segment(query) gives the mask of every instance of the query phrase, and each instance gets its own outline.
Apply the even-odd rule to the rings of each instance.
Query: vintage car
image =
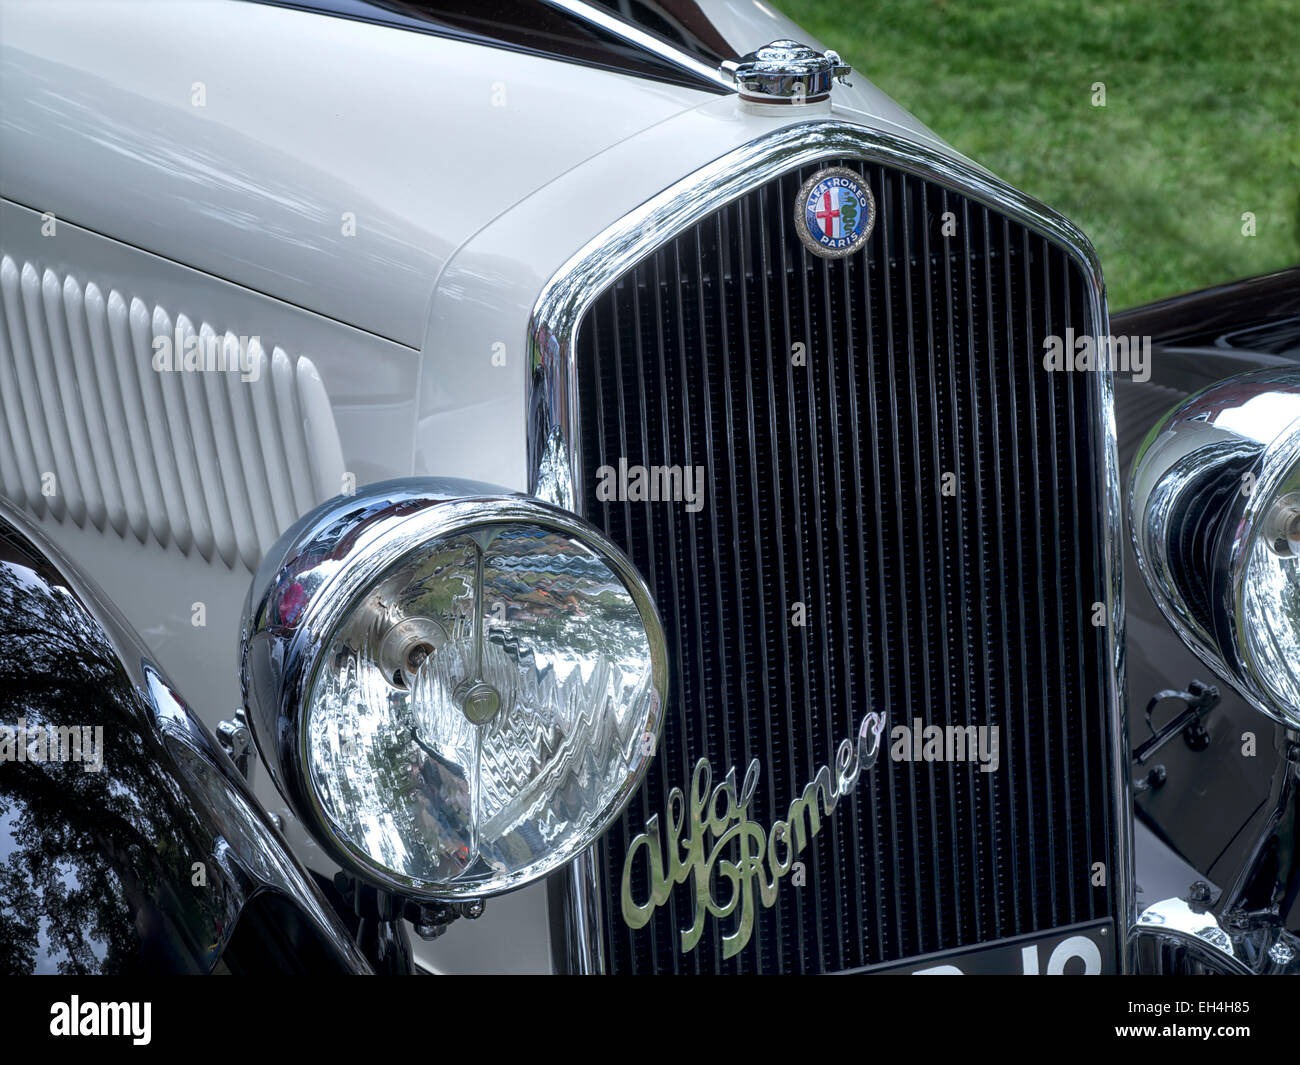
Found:
[[[22,972],[1249,973],[1294,971],[1300,911],[1295,805],[1300,715],[1300,273],[1291,270],[1109,317],[1099,261],[1080,230],[960,155],[797,26],[752,0],[202,0],[163,4],[6,0],[0,27],[0,970]]]

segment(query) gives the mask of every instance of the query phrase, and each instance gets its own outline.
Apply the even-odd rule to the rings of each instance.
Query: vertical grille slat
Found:
[[[610,972],[816,972],[848,970],[1092,919],[1112,911],[1111,889],[1089,885],[1092,856],[1111,852],[1104,636],[1086,620],[1104,588],[1095,511],[1101,480],[1092,465],[1095,393],[1086,380],[1042,370],[1043,338],[1091,319],[1082,271],[1066,254],[1020,223],[949,188],[879,163],[831,158],[761,184],[667,241],[596,296],[577,331],[576,388],[581,466],[704,466],[705,507],[692,513],[679,502],[599,501],[591,484],[579,488],[584,514],[624,548],[647,580],[664,617],[674,675],[660,748],[640,794],[597,848],[606,890],[603,933]],[[752,757],[762,764],[749,815],[767,830],[871,709],[887,710],[893,726],[999,727],[1001,767],[983,774],[976,762],[893,760],[888,734],[879,759],[802,852],[807,886],[781,881],[771,909],[755,903],[753,936],[737,956],[724,958],[723,941],[737,923],[706,916],[699,948],[682,954],[680,933],[694,922],[694,897],[684,885],[636,932],[623,925],[618,894],[629,844],[677,787],[688,795],[695,762],[708,758],[716,786],[734,766],[738,786]],[[801,245],[789,210],[800,184],[824,164],[854,167],[874,189],[879,214],[865,250],[841,260],[820,259]],[[634,865],[632,894],[648,897],[648,869]],[[791,625],[796,602],[806,605],[807,625]]]
[[[852,455],[852,436],[849,449],[842,448],[843,432],[841,401],[852,395],[852,390],[841,385],[839,375],[852,373],[853,330],[851,314],[845,318],[841,340],[831,349],[843,355],[846,366],[841,367],[837,358],[828,363],[830,420],[835,432],[832,495],[836,503],[838,520],[846,527],[849,522],[848,510],[859,511],[846,502],[844,456],[846,449]],[[852,727],[852,707],[857,705],[858,688],[853,683],[855,673],[853,662],[855,644],[865,645],[865,634],[855,626],[851,611],[853,595],[840,597],[839,620],[844,637],[837,648],[842,678],[838,686],[840,702],[834,735],[848,734]],[[841,879],[848,877],[855,914],[864,912],[861,840],[862,833],[861,814],[855,805],[847,810],[849,846],[839,852]],[[835,541],[839,572],[860,589],[863,582],[852,580],[855,560],[847,545],[848,536],[839,536]],[[848,302],[850,290],[847,264],[837,263],[826,266],[828,282],[834,277],[844,302]],[[847,921],[856,954],[861,957],[865,950],[865,932],[861,922]],[[826,320],[833,318],[834,297],[829,283],[824,290]],[[855,482],[859,480],[855,453],[850,461]],[[841,892],[844,908],[851,901]],[[865,620],[865,612],[860,610],[856,616]],[[863,542],[860,534],[853,542]]]
[[[1006,393],[999,408],[999,388],[988,388],[992,432],[991,443],[994,496],[1004,515],[1009,507],[1011,521],[997,521],[997,563],[1004,573],[1011,568],[1011,551],[1005,541],[1005,526],[1021,527],[1026,476],[1031,481],[1027,492],[1032,496],[1036,482],[1032,471],[1027,475],[1021,463],[1021,435],[1033,440],[1035,430],[1020,419],[1024,385],[1014,372],[1006,375]],[[1006,679],[1013,689],[999,694],[1000,699],[1022,692],[1020,727],[1013,741],[1025,748],[1027,775],[1041,759],[1039,748],[1043,739],[1034,719],[1034,705],[1041,697],[1041,677],[1027,656],[1035,636],[1034,626],[1028,625],[1020,596],[999,596],[1001,649]],[[993,232],[988,209],[981,207],[979,216],[983,251],[982,272],[984,301],[982,307],[986,365],[985,376],[991,383],[999,370],[996,326],[998,318],[993,288],[994,268]],[[1044,861],[1038,850],[1042,838],[1038,832],[1032,791],[1029,796],[1030,824],[1030,860],[1027,871],[1032,884]],[[1014,543],[1015,587],[1027,596],[1035,593],[1025,561],[1023,537]],[[995,924],[998,937],[1022,931],[1014,912],[1008,920],[1000,914]],[[990,806],[997,811],[1001,806],[997,780],[989,779]],[[989,825],[993,853],[998,853],[997,818],[990,818]],[[1001,892],[1002,871],[996,862],[993,874],[995,895]],[[1009,453],[1012,458],[1004,480],[1004,456]],[[1035,906],[1031,923],[1037,926],[1040,914]],[[1037,602],[1043,602],[1041,587],[1037,589]],[[1050,911],[1045,923],[1055,924]]]
[[[933,423],[933,435],[923,432],[922,396],[939,398],[933,386],[923,384],[922,374],[929,378],[928,366],[933,354],[933,344],[926,339],[929,334],[928,297],[917,302],[912,264],[915,247],[915,232],[925,233],[923,199],[919,216],[915,213],[908,181],[901,180],[899,197],[904,223],[902,227],[902,252],[912,457],[915,466],[914,485],[915,530],[943,533],[937,507],[927,514],[926,501],[942,490],[937,450],[928,447],[927,435],[937,440],[937,417]],[[944,645],[932,639],[935,593],[932,578],[936,562],[932,548],[937,538],[933,536],[912,542],[912,554],[921,556],[917,574],[921,593],[919,597],[920,626],[927,638],[921,658],[921,704],[927,709],[935,703],[934,651]],[[924,901],[925,911],[933,924],[928,938],[921,939],[921,953],[934,949],[943,941],[943,921],[952,902],[942,896],[941,877],[926,869],[932,895]],[[924,807],[931,853],[941,862],[945,849],[939,825],[939,792],[935,773],[924,773],[926,790]],[[918,302],[926,308],[924,336],[918,326]],[[916,225],[906,224],[916,217]]]
[[[890,571],[893,553],[886,537],[880,535],[878,525],[874,551],[864,543],[864,549],[875,557],[876,617],[880,620],[883,691],[893,694],[897,681],[895,642],[896,629],[892,622],[887,575]],[[885,468],[882,456],[886,446],[883,440],[883,405],[879,393],[888,389],[880,384],[876,370],[877,360],[870,359],[871,364],[866,371],[868,390],[874,468],[877,473],[872,479],[877,524],[886,513],[884,488],[880,474]],[[875,352],[883,334],[888,346],[888,334],[878,328],[877,309],[879,301],[872,296],[880,282],[873,283],[872,256],[865,256],[862,262],[864,308],[868,330],[866,353]],[[887,788],[879,789],[882,803],[888,810],[889,819],[886,841],[898,838],[900,824],[895,796],[894,764],[886,761],[881,770],[887,781]],[[881,926],[882,939],[890,944],[892,951],[888,956],[902,956],[897,945],[904,942],[904,917],[902,907],[892,906],[884,910],[888,916]],[[903,898],[900,873],[907,858],[898,848],[888,848],[874,852],[890,869],[888,899]],[[883,265],[875,274],[882,277]]]
[[[768,283],[767,190],[760,190],[756,203],[742,202],[744,230],[752,235],[757,229],[757,238],[750,237],[749,255],[745,259],[746,269],[754,267],[754,279],[748,290],[751,295],[758,288],[757,334],[762,337],[763,357],[769,366],[772,361],[772,316]],[[754,446],[750,451],[750,475],[756,500],[761,502],[763,489],[763,468],[758,456],[763,438],[758,432],[759,409],[754,397],[754,376],[745,373],[745,429]],[[771,721],[777,705],[768,664],[775,660],[770,644],[771,616],[765,615],[759,627],[761,663],[758,682],[763,694],[763,714]],[[784,914],[777,910],[766,954],[775,953],[776,971],[784,971],[789,931]],[[770,769],[776,765],[779,749],[770,729],[763,731],[763,755],[770,770],[765,774],[768,809],[776,809],[776,773]],[[770,561],[763,549],[765,521],[756,521],[750,547],[759,570],[759,586],[767,586],[770,579]],[[749,332],[750,315],[746,315],[745,351],[749,351],[753,340]],[[768,499],[775,503],[780,487],[772,484]],[[766,468],[775,473],[776,464],[768,452]],[[790,647],[783,642],[784,653],[777,661],[788,661]],[[784,591],[779,600],[780,609],[785,610]],[[760,510],[768,510],[759,502]]]
[[[674,643],[683,649],[680,658],[693,661],[695,678],[703,677],[706,650],[701,635],[699,580],[701,566],[694,516],[686,516],[684,535],[689,545],[691,565],[682,594],[689,594],[689,607],[682,605],[675,620],[678,631]],[[684,790],[691,776],[693,753],[700,751],[698,731],[703,725],[690,709],[692,701],[684,697],[676,701],[682,724],[679,732],[680,778]],[[678,326],[678,360],[679,388],[684,389],[688,379],[688,335],[687,310],[690,304],[686,285],[678,283],[674,288]],[[695,449],[690,405],[681,403],[682,430],[685,443],[684,463],[695,466],[698,456]],[[700,955],[695,952],[683,961],[679,952],[671,951],[673,973],[685,971],[697,974],[701,971]],[[674,277],[683,279],[687,276],[683,271],[679,249],[675,246],[673,252]],[[680,929],[682,925],[677,919],[677,901],[671,898],[672,928]],[[688,673],[676,674],[683,689]],[[689,620],[690,630],[680,629],[683,619]],[[687,654],[686,647],[694,650],[694,656]]]
[[[833,690],[824,658],[825,644],[812,630],[827,624],[827,573],[820,527],[824,514],[820,479],[822,439],[813,427],[819,425],[815,384],[810,374],[796,374],[796,385],[803,393],[805,421],[798,422],[794,439],[809,446],[797,464],[802,506],[798,509],[800,536],[806,548],[801,600],[805,603],[807,614],[801,637],[804,649],[804,692]],[[840,875],[833,859],[829,864],[831,891],[814,895],[817,927],[826,931],[815,937],[818,970],[827,969],[826,950],[835,951],[844,938],[839,911]],[[817,336],[829,352],[833,350],[833,338],[817,329],[815,296],[812,289],[816,273],[825,266],[800,247],[798,260],[802,289],[803,337]],[[819,763],[829,760],[823,744],[827,720],[834,708],[828,705],[825,715],[802,714],[805,736],[801,779],[811,780]],[[825,833],[808,848],[820,860],[826,850],[833,856],[838,854],[838,825],[832,822]],[[822,908],[829,909],[835,928],[829,928],[823,923]]]
[[[1076,794],[1076,775],[1066,740],[1069,734],[1065,719],[1070,712],[1069,677],[1065,669],[1066,650],[1065,637],[1069,619],[1062,612],[1053,630],[1056,640],[1050,640],[1044,632],[1046,648],[1054,654],[1056,686],[1054,693],[1057,710],[1055,733],[1060,753],[1060,770],[1067,787],[1066,795]],[[1074,500],[1062,498],[1061,485],[1063,454],[1070,449],[1063,446],[1059,438],[1059,423],[1056,396],[1043,405],[1047,415],[1044,432],[1049,442],[1051,496],[1051,512],[1063,524]],[[1073,912],[1079,887],[1068,873],[1076,861],[1074,831],[1074,803],[1064,803],[1062,811],[1064,832],[1061,851],[1065,860],[1062,878],[1069,910]],[[1055,556],[1054,579],[1058,587],[1069,588],[1069,568],[1066,564],[1066,553],[1063,549]],[[1068,303],[1069,299],[1068,272],[1062,269],[1064,317],[1063,325],[1069,325]],[[1066,528],[1059,524],[1047,531],[1064,546],[1071,540]],[[1077,601],[1074,605],[1076,611],[1085,607],[1084,603]],[[1069,383],[1067,379],[1064,391],[1068,397]]]
[[[715,410],[712,395],[717,353],[708,331],[709,323],[724,323],[720,305],[724,295],[716,261],[711,256],[706,263],[703,241],[707,228],[718,230],[721,220],[715,215],[712,227],[700,226],[696,232],[696,240],[700,343],[696,353],[706,363],[698,377],[703,386],[704,460],[705,479],[710,489],[715,489],[720,468],[714,438]],[[711,537],[707,554],[713,578],[712,603],[709,620],[715,632],[717,652],[711,663],[707,657],[701,685],[707,689],[729,691],[728,678],[729,659],[721,607],[722,589],[721,567],[725,561],[722,550],[719,519],[725,520],[725,508],[720,506],[712,511],[714,519],[708,526]],[[705,751],[712,764],[724,771],[735,763],[732,753],[733,730],[729,727],[709,728],[705,718]],[[715,936],[705,940],[705,951],[712,949],[714,970],[720,966],[722,955],[721,939]],[[711,277],[713,281],[714,305],[711,312],[707,305],[705,280]],[[715,675],[720,677],[720,683],[710,683]],[[706,652],[713,648],[706,642]]]
[[[888,417],[881,429],[889,442],[891,462],[883,470],[886,500],[893,500],[893,522],[883,522],[882,538],[890,542],[892,563],[902,568],[904,584],[912,584],[915,575],[908,570],[912,559],[902,538],[907,527],[905,516],[906,503],[901,442],[905,430],[899,410],[902,404],[895,384],[898,380],[898,364],[905,358],[896,356],[896,304],[902,293],[896,293],[894,278],[898,271],[892,266],[897,254],[892,206],[894,189],[889,172],[882,166],[877,168],[880,190],[881,226],[884,246],[881,264],[885,350],[885,387],[888,399]],[[895,886],[902,927],[914,929],[912,952],[919,954],[926,912],[922,893],[925,881],[919,845],[907,848],[909,878],[903,881],[896,872]],[[908,642],[895,640],[890,653],[901,657],[903,690],[900,698],[888,704],[893,722],[903,721],[910,726],[915,717],[912,657]],[[889,769],[904,779],[905,796],[899,796],[895,787],[896,820],[910,826],[915,840],[923,829],[912,763],[902,766],[891,763]],[[901,614],[901,626],[890,625],[891,632],[912,632],[909,615],[913,603],[904,596],[884,616],[892,622],[891,614]],[[898,816],[904,800],[907,805],[907,816]]]
[[[767,663],[766,686],[780,693],[784,687],[786,664],[792,661],[793,639],[785,619],[791,618],[791,599],[786,551],[776,551],[779,611],[776,626],[780,633],[782,657]],[[778,376],[774,373],[765,375],[769,425],[774,429],[768,438],[772,489],[776,522],[781,529],[785,522],[779,449],[782,438],[775,431],[779,417]],[[785,243],[782,236],[782,206],[785,201],[778,181],[775,195],[767,195],[768,189],[760,189],[760,197],[769,201],[761,204],[760,217],[767,219],[769,210],[776,213],[771,232],[763,231],[764,250],[779,269],[781,298],[786,299]],[[780,954],[793,950],[796,957],[804,957],[803,909],[799,899],[793,916],[780,911],[778,919],[782,934]],[[771,761],[768,767],[770,809],[777,809],[782,786],[788,784],[787,756]],[[770,270],[766,261],[763,275],[764,301],[763,321],[766,337],[776,334],[772,324],[772,301],[776,296]],[[788,322],[783,316],[784,343],[774,351],[769,347],[764,352],[770,366],[790,364],[791,350]],[[784,744],[784,753],[794,749],[793,728],[790,715],[780,715],[781,726],[772,730]],[[778,242],[775,256],[769,243],[773,238]],[[794,928],[794,944],[790,942],[789,926]]]
[[[1047,856],[1045,866],[1048,873],[1045,901],[1054,920],[1056,916],[1054,901],[1057,896],[1057,849],[1060,843],[1056,829],[1054,795],[1049,791],[1046,795]],[[1039,466],[1043,446],[1030,451],[1031,473],[1031,494],[1028,501],[1033,505],[1034,537],[1037,543],[1042,543],[1045,533],[1037,500],[1041,499],[1041,481]],[[1047,317],[1045,333],[1050,335],[1054,330],[1050,298],[1051,288],[1051,256],[1049,250],[1042,257],[1045,294],[1042,304]],[[1041,704],[1040,718],[1046,718],[1051,699],[1050,679],[1044,669],[1038,672]],[[1038,406],[1030,401],[1029,412],[1029,436],[1036,441],[1042,440]],[[1036,731],[1042,738],[1043,757],[1051,762],[1051,728],[1045,727]],[[1043,581],[1041,559],[1036,559],[1035,570],[1040,601],[1046,590]],[[1040,659],[1046,657],[1046,634],[1040,626],[1037,636]],[[1054,454],[1055,440],[1048,434],[1044,444]]]
[[[631,349],[636,368],[635,378],[639,383],[648,380],[643,353],[646,346],[643,342],[641,293],[643,286],[643,271],[638,268],[631,284],[632,307],[631,322],[632,340]],[[660,529],[648,530],[648,566],[646,576],[653,586],[659,587],[658,577],[660,567],[657,563],[661,555],[659,539]],[[648,437],[650,418],[628,419],[634,427],[639,423],[639,453],[646,454],[650,452]],[[657,956],[659,952],[657,940],[662,935],[661,930],[652,926],[650,932],[652,943],[652,952]],[[644,816],[648,819],[652,812],[648,807],[648,794],[643,790],[641,797]],[[625,400],[623,379],[620,373],[618,384],[621,405]],[[648,402],[657,397],[653,389],[647,389],[643,394]],[[661,351],[661,336],[656,334],[656,348]],[[629,536],[634,517],[629,513]],[[625,429],[629,423],[621,422],[620,429]],[[620,367],[624,361],[619,358]]]
[[[784,358],[777,364],[785,367],[785,425],[776,439],[788,442],[790,463],[780,468],[786,489],[792,470],[800,470],[798,447],[799,429],[795,391],[795,369],[792,359]],[[784,335],[783,352],[793,352],[790,274],[803,252],[789,240],[784,217],[778,214],[778,236],[781,255],[782,306],[788,312],[781,316]],[[821,900],[815,894],[809,902],[806,893],[799,893],[794,901],[799,930],[799,963],[805,964],[810,952],[820,952]],[[794,646],[785,679],[789,683],[791,700],[797,703],[807,693],[808,667],[806,628],[791,631],[791,641]],[[789,746],[784,760],[790,794],[803,774],[806,765],[800,754],[799,729],[795,722],[796,715],[786,714]],[[796,534],[788,546],[784,542],[780,545],[783,553],[793,548],[793,588],[787,587],[786,594],[795,596],[791,602],[807,602],[804,580],[804,548],[802,537]],[[786,509],[784,530],[788,530],[796,519],[802,496],[797,492]],[[790,202],[794,189],[781,180],[777,200],[781,205]],[[788,624],[791,614],[782,619],[783,628]],[[807,913],[808,908],[815,908],[815,914]]]
[[[1078,454],[1074,448],[1066,447],[1068,484],[1074,487],[1074,498],[1067,501],[1073,519],[1066,532],[1073,547],[1073,566],[1068,571],[1073,574],[1081,572],[1082,562],[1080,553],[1083,536],[1079,519],[1081,501],[1091,494],[1087,476],[1081,479]],[[1092,603],[1083,599],[1079,604],[1080,608],[1061,630],[1061,648],[1062,660],[1073,656],[1076,677],[1086,676],[1088,664],[1081,652],[1082,643],[1078,635],[1086,617],[1091,625]],[[1092,806],[1094,802],[1105,802],[1104,796],[1096,793],[1094,782],[1085,778],[1080,782],[1088,800],[1078,808],[1082,825],[1082,836],[1077,828],[1072,840],[1081,839],[1085,848],[1092,837]],[[1068,382],[1070,402],[1066,404],[1066,440],[1074,440],[1078,431],[1076,410],[1078,379],[1072,377]],[[1066,269],[1064,277],[1066,328],[1076,327],[1082,322],[1082,315],[1074,313],[1071,292],[1070,272]],[[1072,758],[1077,754],[1083,765],[1089,764],[1090,738],[1085,730],[1077,738],[1078,750],[1067,755]],[[1091,867],[1092,856],[1085,853],[1081,859]],[[1068,650],[1072,645],[1074,649],[1072,656]],[[1073,778],[1080,780],[1076,770]]]
[[[952,649],[949,631],[950,604],[948,595],[949,549],[955,538],[949,534],[953,524],[950,509],[944,506],[943,481],[952,470],[952,456],[945,447],[944,426],[953,424],[954,416],[940,373],[935,337],[935,319],[944,304],[934,298],[933,282],[934,268],[930,242],[932,210],[930,185],[922,183],[921,188],[921,219],[918,227],[920,235],[926,348],[927,389],[937,415],[931,420],[929,448],[936,459],[935,477],[930,492],[936,516],[933,524],[939,535],[936,555],[939,637],[937,645],[944,696],[955,706],[965,705],[965,699],[955,695],[958,672],[952,668]],[[942,805],[947,811],[947,827],[943,834],[942,845],[948,856],[950,883],[960,880],[960,844],[953,827],[960,824],[956,808],[957,772],[949,763],[943,783],[945,793]],[[965,900],[959,896],[939,911],[941,918],[948,917],[953,932],[963,927]],[[950,342],[945,350],[953,350]]]
[[[1021,859],[1017,866],[1018,880],[1022,874],[1025,879],[1021,882],[1028,885],[1030,927],[1035,926],[1039,920],[1039,907],[1038,874],[1040,863],[1034,859],[1039,852],[1038,833],[1039,817],[1034,795],[1031,791],[1027,796],[1027,836]],[[1035,300],[1031,298],[1032,257],[1027,253],[1024,258],[1023,271],[1025,282],[1025,294],[1024,305],[1030,335],[1036,335],[1040,330],[1034,327]],[[1024,712],[1024,727],[1028,737],[1030,726],[1030,708],[1026,705]],[[1027,740],[1024,744],[1027,767],[1033,755]],[[1022,919],[1017,924],[1017,932],[1022,930]]]
[[[679,608],[682,601],[682,584],[686,576],[679,555],[680,530],[675,509],[668,517],[665,542],[667,578],[672,590],[670,602]],[[657,384],[664,401],[660,405],[660,437],[665,443],[673,437],[670,426],[669,380],[668,369],[671,358],[658,359]],[[663,351],[669,346],[669,337],[664,324],[664,307],[659,295],[663,290],[661,263],[657,258],[654,263],[655,323],[656,342]],[[671,789],[670,773],[677,772],[684,773],[688,768],[683,761],[687,753],[683,749],[681,762],[668,757],[658,759],[653,771],[658,773],[661,793],[666,794]],[[679,677],[685,671],[685,665],[682,641],[675,637],[670,644],[673,655],[673,669]],[[673,973],[680,972],[677,953],[673,952]],[[672,914],[676,923],[676,900],[670,900]],[[679,704],[678,711],[684,714],[684,704]],[[684,731],[684,719],[677,726]]]
[[[973,480],[969,461],[963,453],[963,423],[957,373],[949,373],[947,379],[951,466],[957,478],[958,500],[955,536],[951,541],[945,536],[945,576],[956,576],[960,566],[960,579],[956,579],[959,602],[957,625],[959,635],[961,671],[954,676],[954,694],[967,711],[959,717],[963,725],[972,725],[971,708],[975,690],[970,631],[972,617],[968,592],[968,558],[965,550],[951,551],[949,543],[966,544],[969,534],[965,499],[969,498]],[[965,774],[965,780],[959,784],[954,780],[951,813],[954,825],[963,825],[968,834],[954,849],[954,877],[960,877],[963,868],[974,869],[977,877],[982,866],[978,824],[968,813],[975,808],[974,790],[977,782],[971,774]],[[958,359],[955,280],[953,274],[953,255],[940,255],[944,296],[942,304],[947,350],[954,361]],[[973,936],[980,923],[981,900],[978,894],[958,910],[957,929],[959,936]],[[955,220],[955,212],[950,212],[949,192],[939,189],[940,235],[945,221],[950,215]],[[958,556],[956,566],[948,565],[953,553]]]

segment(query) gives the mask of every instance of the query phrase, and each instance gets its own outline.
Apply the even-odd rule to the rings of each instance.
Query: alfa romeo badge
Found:
[[[795,204],[795,223],[800,240],[814,253],[827,258],[842,258],[857,251],[868,241],[876,220],[876,204],[871,190],[858,173],[845,167],[832,167],[819,170],[800,187]]]

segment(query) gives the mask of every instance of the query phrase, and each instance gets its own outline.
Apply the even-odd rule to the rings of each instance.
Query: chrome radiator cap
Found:
[[[743,98],[757,102],[781,104],[799,104],[819,102],[828,98],[835,80],[844,80],[852,69],[833,51],[821,52],[793,40],[781,39],[770,43],[736,60],[727,60],[721,64],[722,74],[731,80]]]

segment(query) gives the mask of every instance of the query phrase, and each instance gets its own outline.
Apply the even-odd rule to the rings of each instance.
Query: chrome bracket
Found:
[[[1184,899],[1163,900],[1146,909],[1138,919],[1136,930],[1193,943],[1202,951],[1209,946],[1216,970],[1246,974],[1300,973],[1300,938],[1294,931],[1300,911],[1300,862],[1293,858],[1295,827],[1300,810],[1300,731],[1288,729],[1284,754],[1279,760],[1269,798],[1251,833],[1243,833],[1247,844],[1233,880],[1217,895],[1203,880],[1192,884]]]
[[[1201,719],[1221,702],[1221,694],[1216,686],[1193,680],[1186,691],[1163,690],[1155,694],[1147,703],[1144,720],[1153,735],[1137,747],[1132,756],[1135,767],[1139,767],[1174,737],[1181,733],[1188,748],[1200,752],[1208,747],[1210,738]],[[1183,710],[1157,730],[1153,722],[1154,711],[1159,704],[1171,700],[1181,700],[1185,705]],[[1163,767],[1157,766],[1137,786],[1139,790],[1157,787],[1163,783]]]
[[[245,711],[242,707],[235,712],[234,718],[221,721],[217,728],[217,738],[222,748],[244,778],[248,779],[252,737]]]

